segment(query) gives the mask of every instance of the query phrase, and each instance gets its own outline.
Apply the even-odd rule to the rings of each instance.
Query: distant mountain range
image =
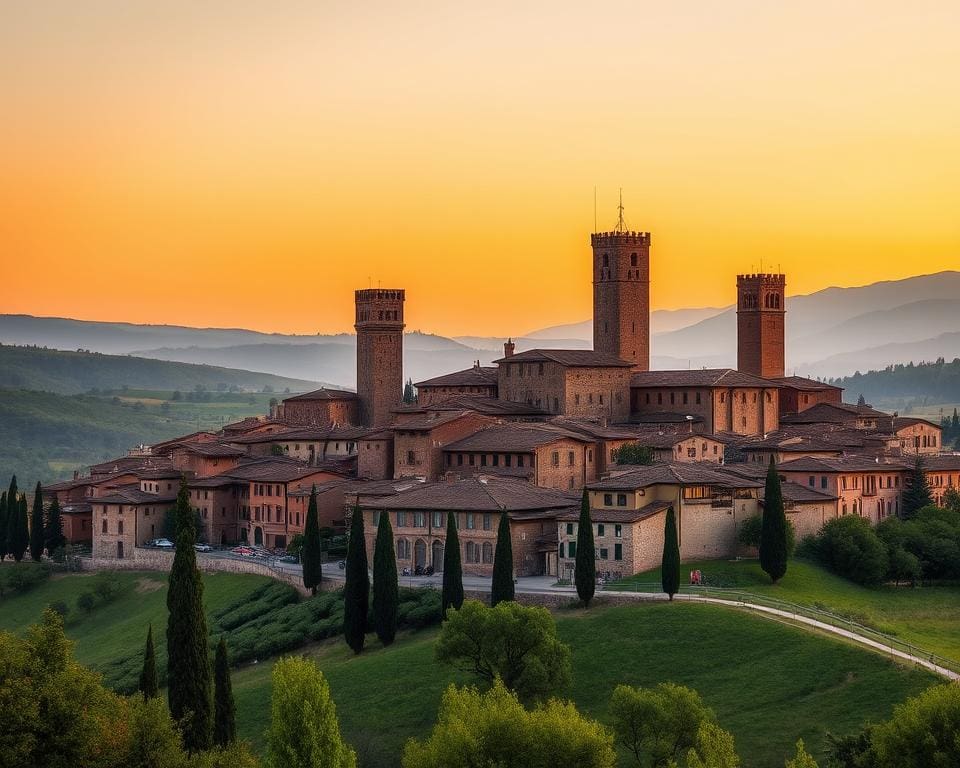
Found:
[[[851,288],[831,288],[787,299],[787,372],[818,377],[836,377],[903,362],[960,357],[960,272],[950,271]],[[312,336],[262,333],[243,329],[201,329],[178,326],[111,323],[0,314],[0,342],[7,344],[34,344],[59,349],[80,349],[262,372],[304,380],[332,382],[352,388],[355,384],[355,336],[346,334]],[[681,309],[651,313],[653,367],[662,369],[734,366],[736,362],[736,312],[734,307]],[[412,331],[405,336],[405,375],[417,381],[469,366],[478,359],[484,365],[501,356],[504,338],[480,336],[445,337]],[[592,342],[592,324],[587,321],[539,329],[515,340],[518,351],[535,347],[588,348]]]

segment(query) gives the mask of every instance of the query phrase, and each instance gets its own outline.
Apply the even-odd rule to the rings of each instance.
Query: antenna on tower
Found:
[[[618,220],[616,230],[618,232],[623,232],[626,230],[626,226],[623,215],[624,207],[622,201],[622,188],[620,188],[619,193]]]
[[[597,234],[597,188],[595,184],[594,189],[594,225],[593,232]]]

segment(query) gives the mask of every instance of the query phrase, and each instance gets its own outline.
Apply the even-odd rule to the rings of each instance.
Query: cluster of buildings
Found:
[[[599,574],[629,575],[660,563],[665,509],[675,508],[682,558],[698,559],[736,555],[738,525],[762,509],[765,476],[771,456],[778,465],[788,515],[800,536],[817,531],[830,518],[853,513],[876,522],[899,511],[901,492],[919,454],[938,503],[948,488],[960,486],[960,455],[943,452],[939,425],[843,403],[839,387],[785,373],[785,279],[783,274],[746,274],[737,277],[738,357],[736,369],[650,371],[649,234],[620,230],[592,235],[595,340],[592,350],[534,349],[518,352],[511,340],[491,368],[479,365],[418,383],[416,403],[403,404],[404,290],[373,289],[356,291],[357,392],[323,389],[286,398],[263,417],[246,419],[215,432],[198,432],[91,467],[87,475],[45,487],[45,494],[60,498],[71,541],[91,541],[96,556],[123,558],[164,532],[164,520],[184,477],[207,542],[284,548],[303,528],[311,489],[316,488],[322,526],[342,531],[353,508],[362,511],[370,550],[380,514],[391,515],[399,569],[442,568],[447,515],[456,514],[465,573],[491,574],[499,514],[510,514],[516,574],[565,576],[574,564],[580,495],[586,488],[591,503]],[[655,461],[647,466],[618,463],[619,449],[633,446],[647,448]]]

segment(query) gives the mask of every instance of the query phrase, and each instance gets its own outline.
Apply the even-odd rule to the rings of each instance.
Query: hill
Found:
[[[960,334],[955,334],[958,338],[958,356],[949,362],[943,359],[927,362],[892,365],[880,370],[874,370],[832,380],[835,385],[845,387],[847,399],[854,401],[860,393],[873,405],[889,410],[895,410],[905,415],[930,404],[960,404]]]
[[[69,352],[35,347],[0,345],[0,389],[27,389],[69,394],[83,393],[93,389],[118,389],[122,387],[189,391],[202,388],[212,391],[277,391],[305,392],[321,386],[314,381],[202,364],[190,364],[82,351]]]

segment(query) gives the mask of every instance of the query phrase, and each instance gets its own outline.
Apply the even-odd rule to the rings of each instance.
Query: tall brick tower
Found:
[[[738,358],[737,365],[739,371],[764,378],[784,377],[785,370],[785,275],[761,273],[737,275]]]
[[[401,404],[403,388],[403,340],[405,291],[401,289],[366,289],[355,291],[357,347],[357,390],[360,402],[360,422],[365,426],[382,426],[391,422],[391,411]]]
[[[650,233],[627,231],[623,228],[622,209],[621,205],[621,218],[616,231],[592,234],[594,303],[594,351],[611,355],[632,363],[636,371],[649,371],[649,261]]]

